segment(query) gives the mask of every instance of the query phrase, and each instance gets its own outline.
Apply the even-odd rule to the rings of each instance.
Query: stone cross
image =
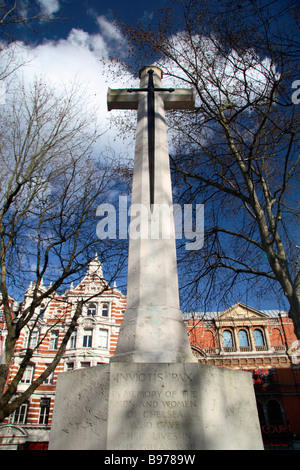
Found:
[[[154,167],[155,163],[155,92],[174,92],[173,88],[166,89],[162,88],[155,88],[153,78],[154,70],[150,68],[147,72],[149,75],[148,84],[148,88],[130,89],[126,90],[130,93],[135,92],[147,92],[148,123],[148,155],[149,173],[150,195],[150,205],[154,204],[154,179],[155,171]]]
[[[176,109],[193,109],[195,100],[193,91],[185,89],[166,89],[161,87],[162,71],[157,67],[147,67],[140,69],[140,89],[108,89],[108,109],[138,109],[136,136],[134,169],[131,206],[131,221],[137,220],[136,210],[140,210],[141,237],[130,236],[129,247],[127,295],[127,306],[120,332],[116,352],[112,359],[116,362],[190,362],[194,361],[179,305],[179,299],[174,220],[172,212],[168,218],[159,212],[162,207],[172,209],[172,193],[166,125],[165,120],[165,110]],[[153,222],[156,213],[160,221],[159,229],[153,231]],[[158,212],[152,211],[158,207]]]

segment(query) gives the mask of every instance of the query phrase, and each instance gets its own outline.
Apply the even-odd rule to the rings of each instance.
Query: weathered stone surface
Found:
[[[183,364],[129,364],[114,363],[59,375],[58,393],[55,404],[50,443],[50,449],[165,450],[255,450],[263,449],[251,374],[243,372],[191,363]]]
[[[109,365],[103,365],[103,366],[81,369],[60,374],[58,377],[54,407],[54,411],[51,428],[49,449],[74,450],[78,449],[91,450],[106,449],[106,444],[108,409],[108,401],[110,370]]]

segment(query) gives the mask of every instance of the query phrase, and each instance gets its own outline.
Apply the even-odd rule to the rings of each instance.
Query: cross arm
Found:
[[[139,93],[137,92],[128,93],[127,89],[114,89],[108,88],[107,101],[108,111],[111,111],[113,109],[122,109],[137,110],[139,101]]]
[[[165,110],[180,109],[184,109],[193,110],[195,105],[195,92],[191,89],[160,89],[155,89],[156,92],[161,92],[164,102]],[[138,110],[139,96],[141,91],[148,91],[148,89],[138,89],[134,90],[120,89],[114,89],[108,88],[107,101],[108,110],[117,109],[121,109]],[[166,91],[172,91],[172,93],[166,93]]]
[[[163,94],[164,105],[166,110],[181,109],[194,110],[195,104],[195,94],[194,90],[190,89],[175,89],[173,93],[169,93]]]

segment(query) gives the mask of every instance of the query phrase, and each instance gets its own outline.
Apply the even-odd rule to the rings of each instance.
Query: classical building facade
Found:
[[[195,355],[201,363],[233,369],[248,371],[252,374],[263,438],[266,449],[300,449],[300,347],[294,332],[293,322],[285,312],[275,311],[259,311],[240,303],[238,303],[223,312],[185,314],[184,317],[192,348]]]
[[[77,323],[77,327],[70,339],[63,357],[56,369],[32,395],[29,400],[10,416],[0,427],[0,449],[7,448],[44,449],[48,445],[57,378],[59,373],[85,367],[90,367],[109,362],[110,358],[114,353],[118,337],[119,329],[126,307],[126,298],[120,290],[107,284],[103,276],[101,264],[96,257],[89,266],[86,275],[76,287],[72,286],[62,295],[54,295],[48,300],[44,302],[37,313],[38,317],[35,327],[23,331],[19,339],[15,358],[7,381],[11,381],[16,373],[28,344],[35,348],[35,352],[16,392],[21,393],[42,373],[55,355],[73,315],[79,299],[85,299],[83,311]],[[192,349],[199,362],[214,366],[245,370],[252,374],[263,438],[266,449],[280,448],[285,449],[300,448],[300,356],[292,322],[285,312],[273,311],[259,311],[243,304],[239,303],[220,313],[188,313],[183,315]],[[3,346],[5,339],[5,325],[0,311],[0,334]],[[26,292],[23,308],[30,302],[33,286],[31,285]]]

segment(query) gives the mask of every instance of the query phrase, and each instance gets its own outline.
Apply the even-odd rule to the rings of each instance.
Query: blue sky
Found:
[[[95,19],[99,16],[104,15],[110,22],[115,16],[115,15],[123,21],[133,24],[139,21],[147,20],[151,20],[155,11],[163,6],[168,2],[165,0],[154,0],[150,2],[145,2],[137,0],[133,0],[129,2],[112,0],[113,1],[86,0],[82,1],[74,0],[60,0],[61,9],[60,9],[59,13],[66,18],[70,18],[69,23],[56,27],[56,33],[62,35],[67,33],[70,26],[77,28],[81,28],[92,33],[97,33],[97,25]]]
[[[97,22],[97,17],[105,17],[108,22],[112,22],[115,17],[126,23],[135,24],[140,21],[145,22],[151,21],[155,12],[167,5],[168,0],[153,0],[150,2],[145,2],[137,0],[131,0],[129,3],[121,0],[84,0],[80,1],[76,0],[34,0],[42,12],[55,18],[62,18],[62,21],[56,22],[51,26],[44,28],[39,36],[34,39],[39,41],[48,39],[55,40],[67,38],[72,28],[81,29],[91,34],[97,34],[99,30]],[[27,34],[24,32],[24,39]],[[23,0],[25,3],[29,0]]]

